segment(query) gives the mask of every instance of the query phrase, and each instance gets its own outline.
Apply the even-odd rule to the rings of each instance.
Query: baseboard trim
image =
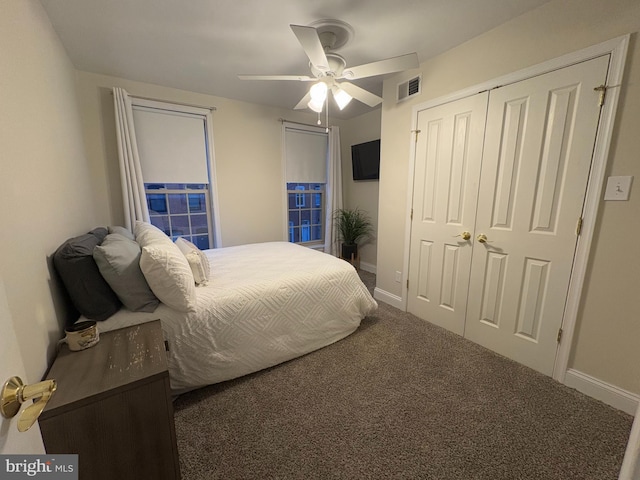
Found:
[[[361,262],[360,265],[360,269],[370,273],[375,274],[377,273],[377,267],[376,265],[365,262]]]
[[[635,415],[637,409],[640,402],[640,396],[605,382],[574,369],[568,369],[565,376],[564,384],[600,401],[631,415]]]
[[[404,310],[404,306],[403,304],[402,297],[397,296],[376,287],[374,290],[374,298],[390,305],[401,310]]]

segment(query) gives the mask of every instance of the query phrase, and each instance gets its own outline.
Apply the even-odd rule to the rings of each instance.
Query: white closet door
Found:
[[[408,310],[418,316],[459,334],[464,330],[468,283],[472,249],[472,241],[463,239],[463,232],[473,232],[476,213],[476,205],[488,93],[487,92],[419,112],[418,119],[419,138],[416,149],[408,298]]]
[[[557,346],[557,335],[562,321],[577,239],[576,226],[582,211],[600,112],[596,87],[605,83],[609,57],[604,56],[491,91],[489,102],[476,223],[465,336],[471,340],[548,375],[552,374]],[[488,240],[483,244],[476,239],[482,233]]]

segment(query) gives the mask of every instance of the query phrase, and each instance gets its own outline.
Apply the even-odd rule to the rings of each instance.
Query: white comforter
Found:
[[[103,332],[160,318],[165,336],[169,343],[168,361],[172,389],[179,391],[228,380],[278,364],[338,341],[356,330],[362,318],[376,310],[377,305],[351,265],[335,257],[287,242],[275,242],[205,250],[211,264],[211,280],[208,285],[197,288],[197,307],[194,313],[180,313],[161,303],[154,313],[133,312],[123,309],[107,320],[98,323],[99,331]]]

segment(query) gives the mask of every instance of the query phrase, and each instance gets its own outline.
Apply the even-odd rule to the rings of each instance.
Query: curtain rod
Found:
[[[211,111],[215,111],[218,109],[214,106],[210,106],[194,104],[185,103],[181,102],[169,101],[161,99],[132,95],[130,97],[143,100],[157,101],[160,102],[184,106],[207,109]]]
[[[156,98],[133,95],[129,94],[129,97],[137,99],[153,101],[161,102],[176,105],[191,107],[207,109],[211,111],[215,111],[218,109],[214,106],[210,106],[194,104],[165,100]],[[113,89],[109,92],[113,95]]]
[[[325,126],[314,124],[309,124],[300,122],[292,121],[282,118],[277,119],[280,123],[284,123],[286,122],[288,123],[300,125],[313,127],[318,128],[328,128]]]

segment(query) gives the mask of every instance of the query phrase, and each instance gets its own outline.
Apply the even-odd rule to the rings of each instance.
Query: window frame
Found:
[[[321,229],[321,240],[315,240],[307,242],[290,242],[304,246],[324,251],[325,245],[325,237],[327,217],[326,206],[326,195],[329,188],[328,181],[328,176],[325,182],[311,182],[301,181],[297,182],[291,181],[288,182],[287,175],[286,141],[286,134],[287,128],[297,130],[301,130],[326,135],[327,143],[327,157],[325,160],[325,168],[328,169],[329,163],[328,154],[329,156],[329,136],[326,127],[321,127],[293,122],[282,121],[282,169],[283,175],[282,179],[283,185],[282,195],[283,201],[283,240],[288,242],[290,241],[289,208],[289,193],[301,193],[295,190],[290,192],[288,188],[288,183],[298,183],[319,184],[323,185],[321,197],[321,221],[320,225]],[[314,195],[315,190],[308,190],[310,198],[311,206],[305,208],[310,210],[314,209],[315,200]]]
[[[168,236],[174,240],[181,236],[186,237],[195,244],[198,242],[193,241],[193,237],[204,236],[204,234],[194,234],[191,222],[191,215],[188,197],[191,194],[204,194],[205,198],[205,213],[208,217],[207,228],[207,235],[209,239],[209,248],[212,248],[213,240],[213,222],[211,216],[210,184],[198,184],[204,186],[204,188],[189,188],[187,183],[184,189],[166,188],[148,188],[148,185],[157,185],[157,183],[145,183],[145,195],[149,203],[148,195],[160,194],[166,196],[167,213],[159,215],[152,215],[149,207],[149,211],[151,223],[153,223],[153,217],[168,217],[169,227],[169,233],[165,232]],[[183,235],[172,235],[171,216],[187,216],[189,223],[189,230],[191,233]],[[170,202],[168,196],[172,194],[187,195],[187,213],[180,213],[172,214],[170,210]]]
[[[286,212],[287,218],[287,241],[308,247],[317,248],[320,246],[324,247],[325,240],[326,202],[325,203],[327,187],[326,183],[316,183],[318,182],[309,185],[319,185],[323,188],[311,188],[300,190],[299,185],[292,189],[286,188],[287,208]],[[303,210],[310,212],[310,222],[306,227],[311,231],[312,227],[320,226],[320,239],[305,241],[302,240],[303,219],[298,226],[291,225],[290,214],[293,211],[301,211]],[[311,198],[308,206],[305,202],[299,207],[297,198],[298,194],[304,196],[308,195]],[[292,229],[300,228],[300,242],[292,242]],[[313,223],[313,210],[320,210],[320,224]],[[295,195],[294,204],[295,208],[289,208],[289,200],[291,195]],[[320,205],[316,205],[316,195],[320,195]]]
[[[201,107],[190,105],[185,105],[178,103],[166,102],[131,96],[132,104],[132,108],[137,108],[147,110],[158,110],[186,115],[194,115],[202,117],[204,124],[204,133],[206,145],[205,149],[206,153],[207,170],[209,179],[207,193],[209,213],[209,230],[210,248],[218,248],[223,245],[220,224],[220,218],[218,194],[217,175],[213,131],[213,111],[215,111],[215,107]],[[147,191],[145,184],[145,198]]]

